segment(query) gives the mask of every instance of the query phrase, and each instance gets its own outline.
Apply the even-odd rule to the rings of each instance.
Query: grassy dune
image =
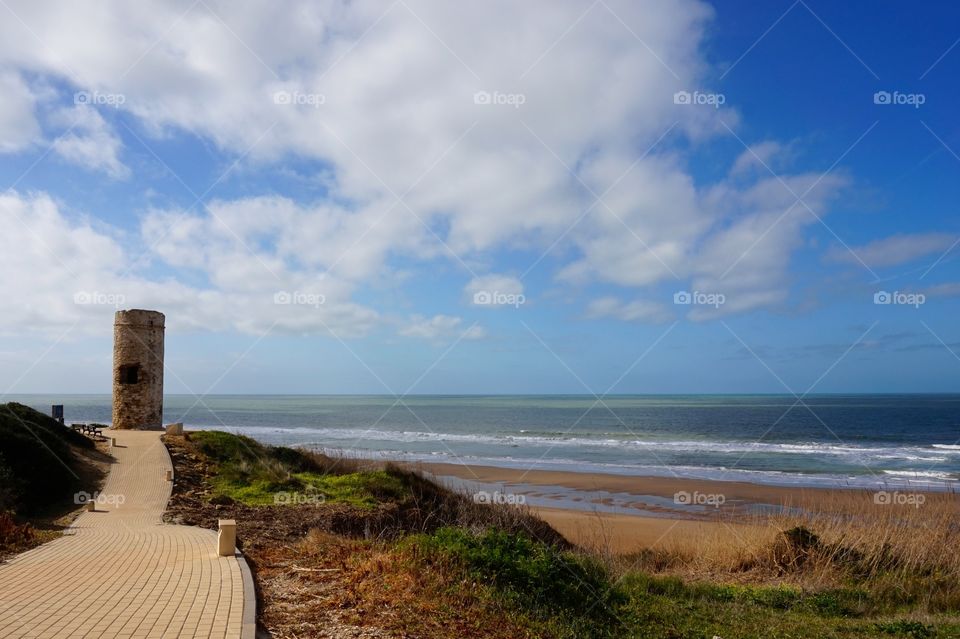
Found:
[[[875,508],[859,493],[811,508],[803,517],[758,518],[752,532],[678,538],[665,547],[628,557],[574,547],[522,508],[476,504],[409,471],[261,445],[244,437],[196,432],[180,443],[206,468],[210,502],[226,515],[242,507],[241,538],[244,517],[283,521],[289,513],[299,522],[313,517],[323,523],[304,533],[303,526],[271,532],[270,540],[246,547],[263,598],[259,622],[278,636],[305,635],[338,625],[376,628],[386,636],[449,637],[739,637],[864,637],[960,637],[956,504],[952,496],[933,497],[920,508]],[[338,529],[326,529],[322,512],[335,509]],[[323,498],[306,501],[289,498],[290,493]]]
[[[25,550],[58,536],[77,507],[73,495],[80,490],[92,493],[102,480],[108,458],[97,451],[92,440],[65,427],[54,419],[22,404],[10,403],[0,405],[0,557]]]

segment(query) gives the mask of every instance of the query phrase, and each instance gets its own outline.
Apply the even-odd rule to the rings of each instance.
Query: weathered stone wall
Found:
[[[112,424],[116,429],[158,429],[162,427],[164,335],[165,315],[156,311],[134,309],[117,312],[115,316],[114,335],[113,386]]]

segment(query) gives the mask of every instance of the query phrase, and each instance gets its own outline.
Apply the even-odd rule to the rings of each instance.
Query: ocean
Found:
[[[165,397],[164,422],[183,422],[188,429],[221,429],[250,436],[264,443],[301,446],[361,457],[490,465],[503,467],[743,481],[775,485],[872,487],[908,485],[920,488],[957,490],[960,479],[960,394],[941,395],[809,395],[799,404],[794,396],[758,395],[608,396],[599,401],[591,396],[410,396],[400,399],[389,396],[336,396],[172,395]],[[9,395],[2,401],[18,401],[48,413],[52,404],[64,404],[67,422],[110,422],[110,395]]]

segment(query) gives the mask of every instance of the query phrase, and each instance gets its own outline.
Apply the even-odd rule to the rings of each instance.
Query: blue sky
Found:
[[[951,3],[722,2],[526,3],[508,10],[483,3],[455,13],[442,3],[292,3],[284,15],[225,2],[115,4],[81,14],[68,3],[8,3],[0,48],[0,217],[6,237],[0,308],[0,387],[8,393],[109,391],[112,314],[117,307],[155,308],[168,314],[166,391],[180,393],[458,393],[943,392],[960,390],[958,173],[960,141],[955,122],[960,66],[960,10]]]

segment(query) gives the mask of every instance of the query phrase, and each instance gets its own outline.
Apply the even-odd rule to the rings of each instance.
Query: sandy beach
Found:
[[[601,547],[619,553],[628,553],[665,544],[679,537],[698,538],[718,527],[724,527],[728,531],[754,527],[758,514],[783,508],[814,507],[853,500],[872,503],[874,493],[863,489],[782,487],[756,484],[667,477],[652,477],[556,471],[526,470],[457,464],[421,463],[412,466],[443,481],[494,487],[505,495],[523,494],[533,511],[573,542],[586,547]]]
[[[714,481],[673,477],[636,476],[562,471],[527,470],[475,465],[432,463],[417,463],[416,468],[440,477],[447,476],[475,482],[515,485],[523,484],[548,487],[559,486],[583,492],[595,492],[622,493],[638,496],[656,496],[672,499],[678,493],[697,493],[705,495],[722,494],[724,498],[724,506],[749,503],[759,503],[779,505],[796,503],[801,500],[827,496],[843,489],[784,487],[738,482]],[[865,492],[861,489],[850,489],[859,492]]]
[[[749,524],[721,523],[717,521],[701,521],[583,511],[570,509],[534,507],[533,511],[570,541],[585,548],[607,550],[620,554],[627,554],[647,548],[663,547],[676,537],[696,538],[724,525],[727,529],[745,527]]]

